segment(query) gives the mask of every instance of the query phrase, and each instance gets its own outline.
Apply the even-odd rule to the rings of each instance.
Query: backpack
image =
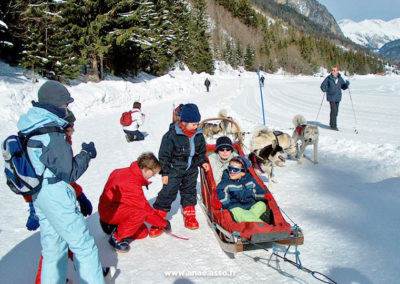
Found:
[[[126,112],[122,113],[120,120],[120,124],[124,126],[128,126],[132,124],[132,111],[128,111],[130,112]]]
[[[37,129],[25,136],[20,132],[16,135],[11,135],[5,139],[2,145],[2,152],[5,163],[5,168],[6,182],[9,187],[14,193],[23,195],[24,196],[31,196],[40,190],[42,185],[43,174],[40,176],[36,174],[35,170],[30,161],[27,150],[27,145],[29,140],[32,136],[55,132],[65,133],[60,127],[53,126],[49,126]]]

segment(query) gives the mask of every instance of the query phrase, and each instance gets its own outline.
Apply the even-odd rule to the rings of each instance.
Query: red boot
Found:
[[[158,227],[152,226],[149,231],[149,237],[154,238],[159,236],[163,233],[163,229],[162,227]],[[162,210],[156,209],[156,214],[157,214],[164,219],[166,219],[168,212],[166,212]]]
[[[184,222],[184,226],[189,229],[194,230],[199,228],[199,225],[196,219],[195,214],[195,207],[193,206],[186,206],[183,210]]]

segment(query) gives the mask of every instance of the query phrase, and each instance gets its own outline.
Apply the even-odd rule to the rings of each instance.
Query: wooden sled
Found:
[[[271,224],[263,222],[244,222],[238,223],[233,220],[230,212],[226,209],[219,209],[219,201],[217,197],[216,186],[210,164],[210,169],[207,173],[202,168],[200,169],[201,191],[200,207],[207,218],[207,222],[213,231],[222,249],[226,252],[232,254],[245,251],[264,248],[271,248],[274,243],[282,245],[302,245],[304,242],[304,236],[301,229],[292,228],[282,215],[280,210],[272,194],[269,194],[268,200],[265,201],[273,217]],[[234,149],[240,155],[245,156],[242,148],[243,144],[243,138],[239,130],[238,142],[233,144]],[[263,189],[268,190],[267,187],[255,172],[253,167],[250,167],[249,172]],[[207,155],[214,155],[216,145],[206,144],[207,151]],[[226,118],[213,118],[201,121],[200,127],[205,121],[226,119],[238,126],[234,121]]]

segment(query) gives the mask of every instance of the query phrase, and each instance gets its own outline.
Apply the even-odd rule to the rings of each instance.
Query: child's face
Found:
[[[199,122],[184,122],[184,124],[183,124],[186,129],[190,131],[196,130],[199,126]]]
[[[155,175],[154,171],[148,168],[145,168],[141,171],[143,172],[143,176],[148,180],[149,179]]]
[[[231,163],[230,161],[228,168],[229,176],[231,180],[238,180],[242,178],[245,174],[242,164],[238,162],[232,161]]]

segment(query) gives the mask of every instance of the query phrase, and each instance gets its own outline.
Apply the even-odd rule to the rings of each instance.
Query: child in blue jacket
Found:
[[[217,189],[218,198],[224,209],[229,209],[232,214],[235,221],[238,222],[269,222],[269,210],[266,212],[267,207],[264,201],[264,195],[270,192],[262,188],[256,181],[248,171],[250,163],[244,156],[236,156],[230,162],[228,168],[224,171],[221,182],[218,184]]]

